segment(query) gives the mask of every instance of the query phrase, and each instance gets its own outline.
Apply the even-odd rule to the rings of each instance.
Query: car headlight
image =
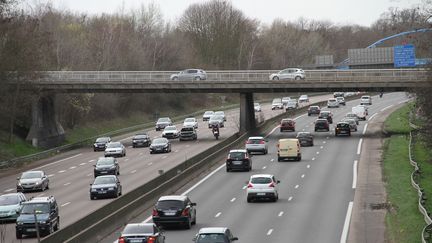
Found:
[[[168,144],[164,145],[164,148],[167,148],[168,146]]]
[[[114,187],[109,187],[108,190],[114,190]]]
[[[97,190],[93,188],[92,187],[91,192],[96,192]]]
[[[38,221],[39,224],[46,224],[46,221]]]
[[[17,186],[21,186],[21,183],[19,182],[18,181]]]
[[[23,222],[17,221],[16,224],[19,225],[23,225]]]
[[[38,185],[41,184],[41,183],[42,182],[38,181],[34,184]]]
[[[94,146],[95,147],[99,146],[95,143]]]

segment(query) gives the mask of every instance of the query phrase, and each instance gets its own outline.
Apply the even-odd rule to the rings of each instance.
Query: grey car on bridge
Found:
[[[305,79],[305,73],[302,69],[296,68],[289,68],[282,70],[277,73],[274,73],[269,76],[269,79],[272,80],[301,80]]]
[[[180,72],[176,74],[172,74],[170,77],[171,80],[205,80],[207,79],[207,75],[205,71],[201,69],[185,69],[187,70],[180,71]]]

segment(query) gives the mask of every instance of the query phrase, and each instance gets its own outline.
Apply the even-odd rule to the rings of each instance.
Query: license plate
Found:
[[[258,196],[264,196],[266,194],[264,193],[257,193]]]
[[[129,242],[132,243],[140,243],[143,241],[140,239],[130,239]]]
[[[106,191],[100,191],[97,193],[102,194],[104,194],[108,192]]]
[[[233,161],[233,164],[236,165],[241,165],[242,163],[242,161]]]
[[[28,232],[36,232],[36,229],[34,228],[29,228],[25,230]]]
[[[173,216],[177,213],[175,212],[168,211],[168,212],[163,213],[167,216]]]

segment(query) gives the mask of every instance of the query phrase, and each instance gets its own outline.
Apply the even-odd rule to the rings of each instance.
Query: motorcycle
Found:
[[[213,134],[215,137],[217,141],[219,137],[219,128],[216,126],[215,125],[212,129]]]
[[[383,92],[380,92],[379,97],[382,98],[383,96]]]

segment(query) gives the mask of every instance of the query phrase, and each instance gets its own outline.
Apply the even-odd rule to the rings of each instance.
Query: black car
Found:
[[[194,127],[192,126],[186,126],[188,127],[183,127],[180,131],[179,139],[180,141],[189,140],[197,140],[197,133]]]
[[[90,185],[90,198],[91,200],[101,198],[113,197],[116,198],[122,194],[122,187],[118,178],[116,175],[107,175],[105,176],[99,176],[95,178],[93,183],[91,184]]]
[[[351,129],[349,123],[345,122],[338,122],[335,129],[335,136],[344,135],[351,136]]]
[[[299,141],[301,146],[313,146],[314,144],[314,140],[313,135],[309,132],[298,132],[296,137]]]
[[[170,195],[172,196],[162,196],[157,202],[153,210],[152,215],[153,222],[158,226],[173,225],[184,225],[188,229],[190,229],[192,224],[196,224],[196,208],[195,210],[196,203],[191,202],[191,200],[186,196]]]
[[[252,163],[251,156],[246,149],[235,149],[237,150],[232,150],[230,151],[226,160],[226,171],[229,172],[233,170],[236,170],[251,171],[252,167]]]
[[[165,237],[160,229],[153,223],[131,223],[126,225],[122,232],[120,237],[117,242],[120,243],[130,243],[134,242],[141,243],[151,243],[149,242],[158,243],[165,243]]]
[[[171,152],[171,145],[170,141],[166,138],[157,138],[153,140],[149,148],[150,150],[150,154],[157,153],[167,153]]]
[[[52,195],[47,197],[37,197],[33,198],[29,201],[22,203],[22,208],[19,216],[16,222],[16,238],[21,239],[25,235],[35,235],[38,233],[36,231],[35,216],[38,223],[38,227],[40,235],[48,235],[59,229],[60,222],[59,213],[59,209],[56,200]]]
[[[318,118],[323,119],[327,119],[330,124],[334,123],[333,122],[333,114],[329,111],[321,111],[319,114]]]
[[[315,122],[315,132],[325,130],[325,131],[329,131],[330,130],[329,123],[327,119],[317,119]]]
[[[151,140],[148,134],[144,133],[140,134],[136,134],[132,139],[132,147],[134,148],[144,146],[142,147],[146,147],[150,146],[151,142]]]
[[[313,114],[317,114],[317,115],[319,114],[321,110],[319,106],[310,106],[308,109],[308,116],[311,116]]]
[[[112,157],[100,157],[97,162],[95,166],[94,164],[94,177],[96,177],[102,175],[120,175],[120,168],[116,158]]]
[[[101,138],[97,138],[95,142],[93,147],[95,152],[98,151],[105,151],[106,147],[107,144],[111,142],[111,138],[109,137],[99,137]]]
[[[173,124],[170,118],[166,117],[163,117],[158,119],[155,126],[157,132],[158,131],[163,130],[166,126],[170,126],[173,125]]]

